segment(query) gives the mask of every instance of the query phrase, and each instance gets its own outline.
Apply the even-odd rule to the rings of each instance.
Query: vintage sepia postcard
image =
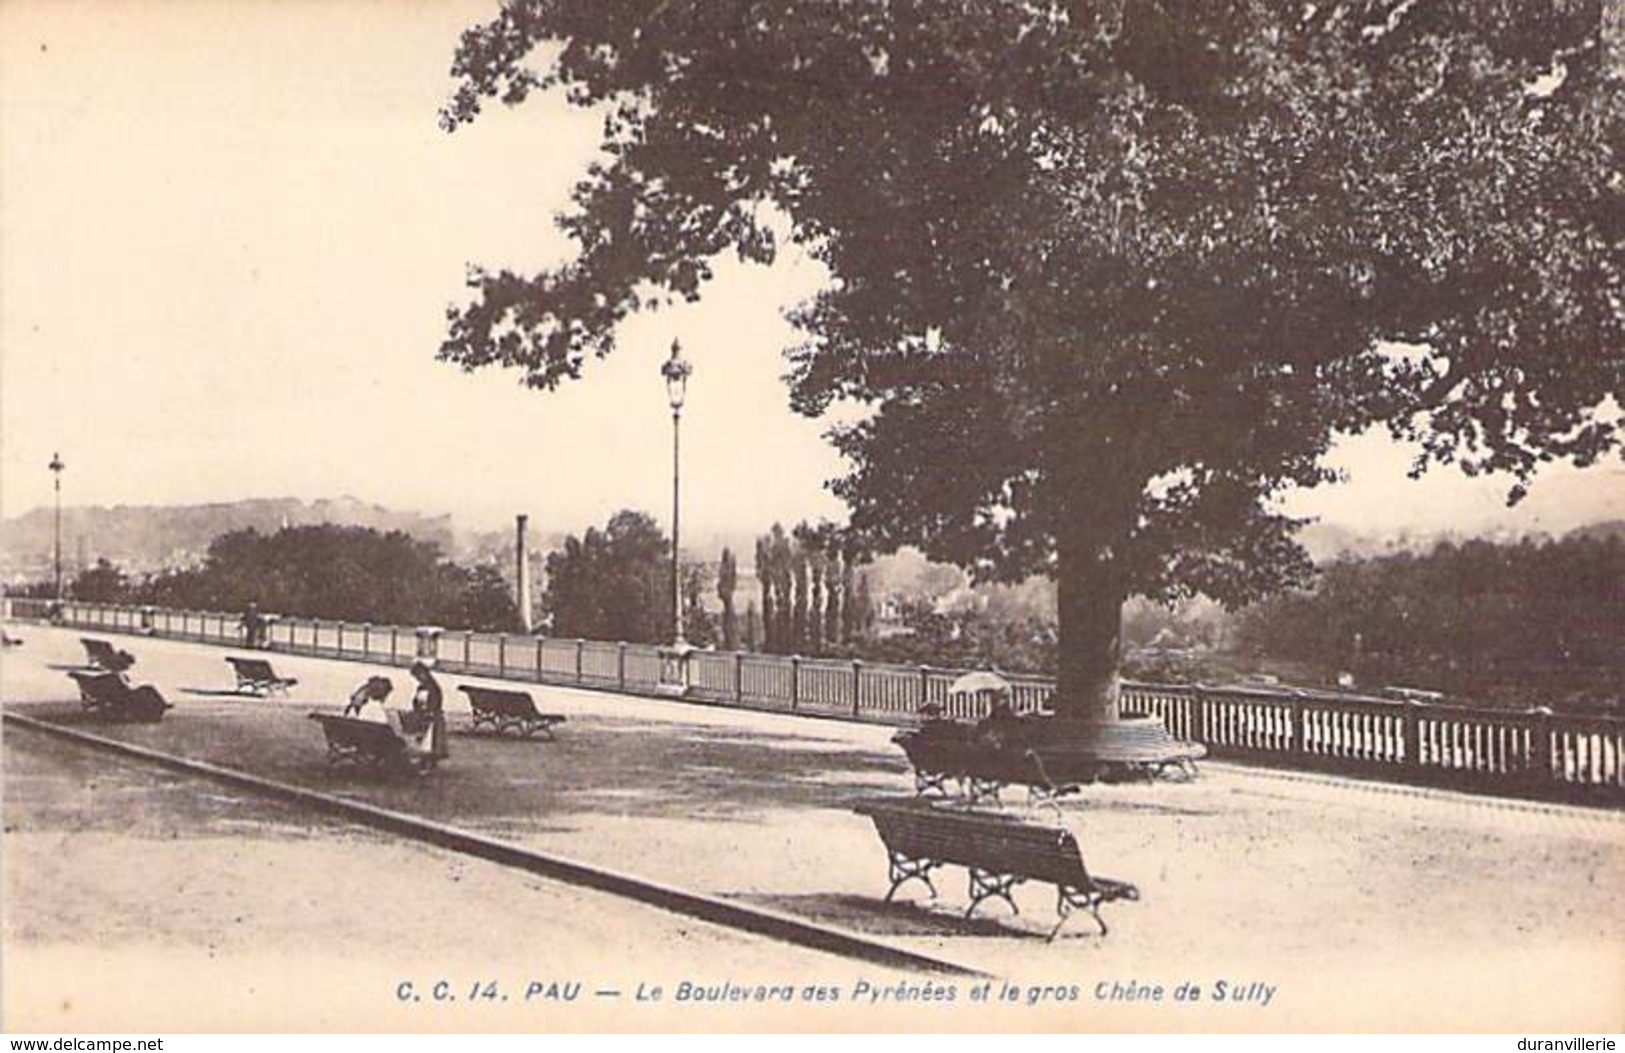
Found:
[[[340,0],[332,3],[0,0],[0,1027],[12,1034],[250,1032],[1613,1032],[1625,1029],[1625,272],[1625,16],[1614,2],[1445,0]]]

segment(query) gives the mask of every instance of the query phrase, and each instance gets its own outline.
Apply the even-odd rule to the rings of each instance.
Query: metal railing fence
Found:
[[[1214,758],[1509,793],[1625,804],[1625,720],[1532,710],[1516,711],[1260,688],[1211,687],[1124,682],[1123,710],[1159,717],[1176,738],[1203,743]],[[448,672],[654,695],[660,680],[660,648],[647,645],[278,617],[270,617],[264,647],[273,652],[403,665],[429,654]],[[948,697],[948,687],[964,670],[835,659],[701,650],[689,656],[687,697],[708,703],[905,726],[915,724],[926,703],[937,703],[948,718],[979,719],[989,708],[986,697]],[[18,620],[48,621],[83,630],[128,633],[233,646],[245,644],[240,614],[65,601],[53,620],[50,600],[0,599],[0,613]],[[1013,676],[1013,703],[1019,712],[1044,711],[1053,696],[1054,682],[1042,677]]]

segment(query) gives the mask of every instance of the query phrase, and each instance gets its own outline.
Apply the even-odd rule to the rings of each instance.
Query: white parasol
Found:
[[[977,671],[960,676],[947,689],[950,696],[988,692],[1006,693],[1010,691],[1010,683],[995,673],[987,671]]]

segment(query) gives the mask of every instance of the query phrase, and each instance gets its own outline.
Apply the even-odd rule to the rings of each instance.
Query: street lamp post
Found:
[[[686,393],[686,383],[692,372],[692,365],[681,357],[680,341],[673,340],[669,359],[663,364],[661,372],[665,380],[673,422],[673,491],[671,570],[673,610],[672,622],[674,644],[680,647],[685,643],[682,615],[681,581],[679,560],[680,468],[679,452],[680,416]]]
[[[61,474],[66,466],[58,453],[53,453],[53,457],[48,466],[54,476],[55,505],[54,528],[54,571],[55,599],[59,604],[63,599],[63,582],[61,556]]]

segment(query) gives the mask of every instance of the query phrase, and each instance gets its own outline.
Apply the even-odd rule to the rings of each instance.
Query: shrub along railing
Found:
[[[1123,688],[1123,709],[1159,717],[1176,738],[1203,743],[1214,758],[1506,793],[1625,804],[1625,722],[1621,719],[1412,702],[1274,688],[1223,688],[1126,682]],[[655,695],[661,679],[661,649],[656,646],[270,616],[265,641],[270,651],[401,665],[429,655],[447,672]],[[964,670],[833,659],[700,650],[689,653],[686,698],[728,706],[901,725],[914,724],[924,704],[937,702],[951,719],[978,719],[988,711],[986,697],[948,697],[948,687]],[[65,601],[55,621],[70,627],[242,646],[245,638],[239,614]],[[1044,711],[1055,689],[1048,678],[1009,675],[1017,712]],[[51,621],[50,601],[14,598],[3,601],[7,616],[24,620]]]

